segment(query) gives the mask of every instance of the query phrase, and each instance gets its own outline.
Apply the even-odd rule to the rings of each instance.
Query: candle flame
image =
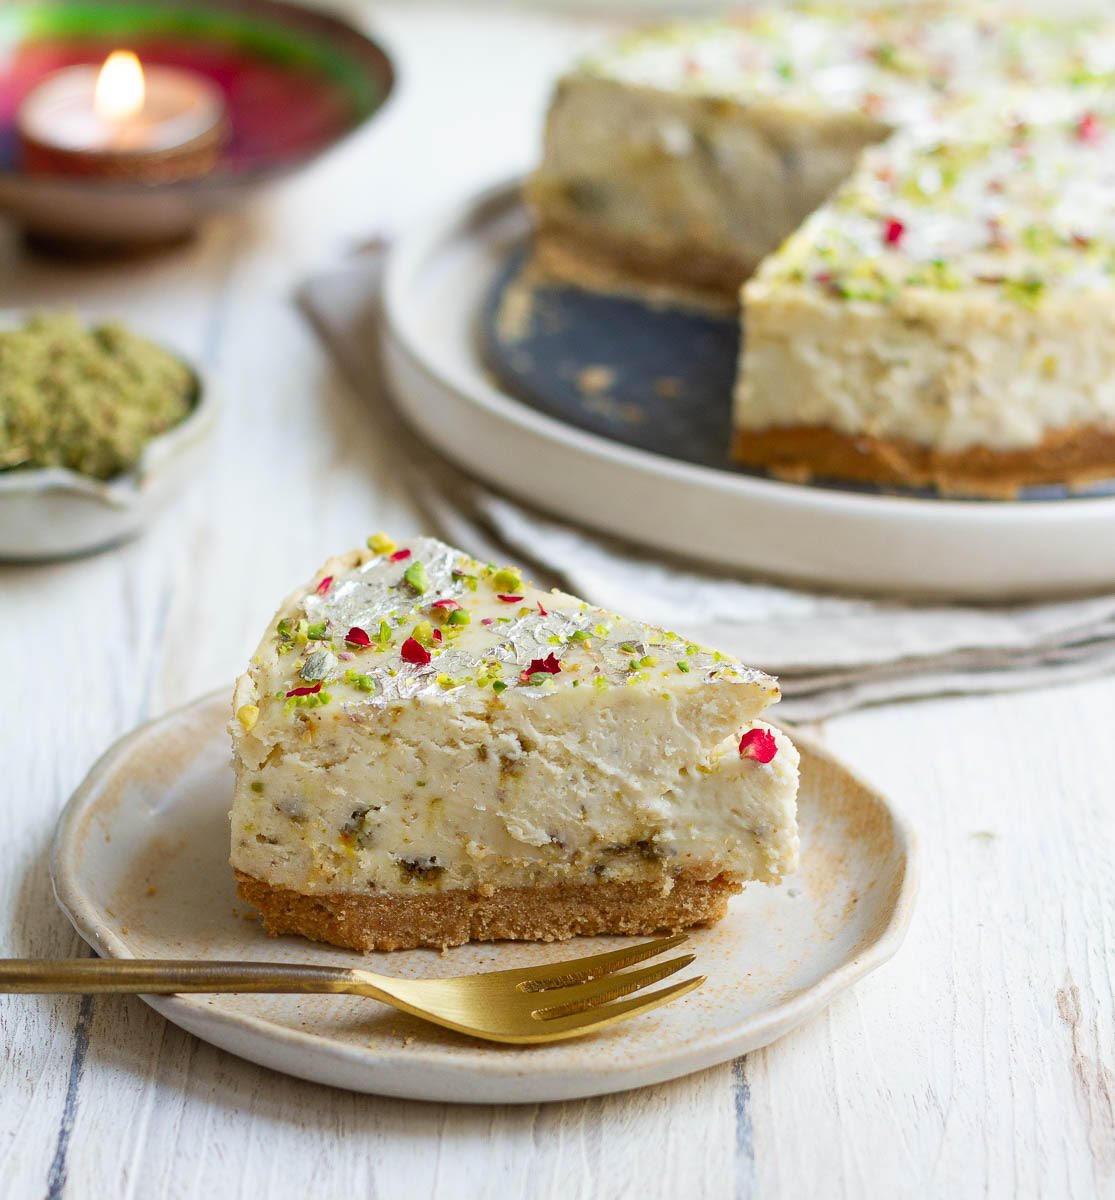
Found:
[[[134,116],[142,110],[145,97],[145,86],[143,69],[136,55],[129,51],[115,51],[105,60],[97,79],[94,95],[94,108],[99,116],[112,121],[119,121]]]

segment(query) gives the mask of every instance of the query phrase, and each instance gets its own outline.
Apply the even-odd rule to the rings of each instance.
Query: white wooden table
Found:
[[[922,832],[924,882],[919,911],[902,955],[805,1027],[761,1053],[665,1086],[586,1102],[515,1108],[446,1107],[347,1094],[274,1074],[192,1039],[134,999],[3,998],[0,1004],[0,1195],[7,1197],[478,1197],[1115,1196],[1115,679],[1050,692],[891,706],[832,721],[823,734],[861,772],[894,795]],[[192,248],[114,269],[73,268],[28,259],[7,232],[0,247],[0,305],[62,305],[121,315],[187,346],[220,380],[226,405],[213,460],[190,494],[144,540],[101,556],[55,566],[0,569],[0,736],[3,752],[0,956],[65,956],[85,951],[52,900],[45,860],[57,812],[96,756],[130,727],[234,678],[278,598],[325,556],[382,527],[408,534],[420,528],[393,473],[391,447],[378,438],[291,303],[297,281],[371,235],[392,231],[454,189],[501,175],[531,161],[549,77],[597,31],[589,20],[388,3],[376,9],[375,24],[399,55],[402,81],[394,103],[373,129],[251,213],[212,225]]]

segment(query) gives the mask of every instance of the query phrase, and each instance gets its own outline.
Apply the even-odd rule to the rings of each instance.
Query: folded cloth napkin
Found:
[[[607,609],[622,611],[730,652],[779,676],[784,696],[780,714],[791,720],[818,720],[868,704],[946,693],[969,693],[1030,687],[1085,678],[1115,669],[1115,595],[1057,602],[987,606],[916,603],[813,592],[731,575],[646,554],[632,547],[545,516],[468,478],[427,446],[406,426],[391,404],[380,363],[379,293],[384,250],[374,245],[347,264],[309,279],[300,291],[299,302],[349,380],[372,407],[379,430],[399,448],[398,462],[415,500],[443,537],[483,559],[518,559],[542,585],[557,584]]]

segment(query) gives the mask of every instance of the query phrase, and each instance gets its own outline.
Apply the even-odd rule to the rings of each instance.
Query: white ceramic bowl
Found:
[[[182,422],[148,443],[134,468],[106,482],[64,468],[20,469],[0,472],[0,561],[41,561],[69,557],[106,548],[139,534],[199,473],[217,415],[217,403],[211,386],[193,364],[180,355],[192,369],[199,384],[195,407]],[[0,315],[0,328],[13,328],[25,321],[29,313],[8,311]]]

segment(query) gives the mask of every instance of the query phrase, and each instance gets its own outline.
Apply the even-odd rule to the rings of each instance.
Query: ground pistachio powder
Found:
[[[106,480],[134,466],[147,442],[185,419],[196,401],[197,380],[190,368],[175,356],[113,321],[87,327],[70,314],[46,313],[34,315],[19,329],[0,331],[0,471],[58,466]]]

